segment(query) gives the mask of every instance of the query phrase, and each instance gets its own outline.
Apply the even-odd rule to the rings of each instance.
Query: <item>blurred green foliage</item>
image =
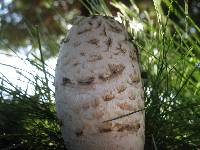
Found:
[[[26,45],[32,45],[33,49],[37,49],[37,44],[34,44],[32,36],[29,36],[32,34],[34,26],[38,25],[42,34],[43,43],[42,44],[45,50],[44,54],[46,59],[56,55],[58,50],[59,42],[67,32],[67,25],[74,16],[79,15],[89,15],[89,13],[79,0],[36,0],[32,1],[24,0],[1,0],[0,5],[0,40],[4,44],[0,43],[0,48],[5,50],[9,50],[8,47],[18,50],[21,47],[26,47]],[[198,17],[200,14],[200,5],[198,0],[188,0],[189,13],[193,20],[199,25],[200,23]],[[153,1],[149,0],[135,0],[135,2],[141,10],[147,10],[151,17],[155,18],[155,13],[154,8]],[[162,0],[161,3],[163,13],[167,14],[168,8],[169,0]],[[179,6],[185,7],[183,0],[179,0],[172,4],[174,9],[179,10]],[[112,15],[116,15],[117,9],[109,4],[112,0],[107,0],[109,1],[105,1],[108,7],[111,11]],[[170,13],[170,18],[174,20],[180,25],[183,24],[184,20],[180,19],[178,23],[178,18],[174,13]],[[128,6],[132,6],[131,5],[130,1],[124,0],[117,1],[122,2]],[[91,0],[88,2],[90,3],[93,1]]]
[[[9,3],[8,0],[3,0],[0,4],[0,15],[1,19],[0,28],[1,29],[0,36],[0,40],[5,43],[0,45],[4,49],[8,49],[8,45],[16,50],[21,47],[31,44],[35,50],[37,45],[33,43],[33,38],[32,36],[33,28],[38,25],[43,36],[43,41],[42,45],[46,51],[45,54],[47,58],[56,55],[57,53],[59,41],[54,39],[57,39],[66,32],[66,26],[68,21],[74,17],[72,16],[79,14],[80,10],[80,3],[78,3],[73,0],[60,1],[48,0],[36,0],[32,1],[22,0],[11,0]]]

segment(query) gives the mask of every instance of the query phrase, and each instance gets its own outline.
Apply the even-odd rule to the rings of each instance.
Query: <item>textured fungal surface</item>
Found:
[[[56,90],[56,103],[57,115],[61,123],[61,129],[65,144],[68,150],[143,150],[144,146],[144,111],[140,111],[130,116],[107,122],[104,121],[135,111],[142,109],[144,107],[143,90],[138,62],[134,48],[128,39],[127,34],[122,25],[110,17],[97,16],[93,16],[82,19],[76,20],[66,40],[63,40],[60,49],[59,57],[57,62],[55,82]]]

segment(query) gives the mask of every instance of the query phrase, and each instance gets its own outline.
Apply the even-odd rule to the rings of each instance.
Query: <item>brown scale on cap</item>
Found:
[[[125,124],[115,123],[113,129],[114,127],[114,130],[121,132],[125,131],[123,130],[130,131],[136,131],[140,128],[140,124],[139,123],[135,124],[134,123],[130,124]]]
[[[73,63],[73,66],[76,66],[80,64],[80,63],[81,62],[77,61]]]
[[[122,73],[125,68],[125,66],[121,64],[108,64],[109,70],[111,70],[103,73],[100,73],[99,75],[99,79],[100,79],[104,81],[108,80],[115,77],[117,75]]]
[[[101,60],[103,58],[101,54],[96,54],[94,55],[90,55],[88,59],[89,62],[94,62],[98,60]]]
[[[94,45],[98,46],[99,40],[94,38],[95,39],[92,39],[88,41],[87,42]]]
[[[120,93],[124,91],[125,91],[126,87],[125,85],[121,84],[116,87],[118,93]]]
[[[128,98],[131,100],[135,100],[136,97],[134,93],[133,92],[129,92],[128,94]]]
[[[83,136],[83,131],[81,130],[77,130],[75,133],[77,137]]]
[[[107,34],[105,25],[104,25],[102,33],[100,33],[100,35],[108,37],[107,36]]]
[[[135,131],[138,131],[140,127],[140,123],[137,123],[133,126],[135,127]]]
[[[112,92],[113,91],[107,91],[102,97],[104,101],[109,101],[113,99],[114,99],[115,96],[114,95]]]
[[[64,85],[64,86],[68,84],[73,84],[71,80],[69,78],[65,77],[63,77],[62,81],[62,85]]]
[[[109,132],[112,131],[112,123],[110,122],[105,122],[107,123],[102,123],[99,125],[98,126],[99,132],[101,133],[105,132]]]
[[[132,106],[126,102],[122,103],[117,104],[118,107],[123,110],[134,111],[135,110],[133,106]]]
[[[105,73],[100,73],[99,75],[99,79],[103,80],[104,81],[109,80],[112,75],[110,72],[103,72]]]
[[[105,42],[108,48],[106,49],[109,50],[112,45],[112,40],[109,36],[106,42]]]
[[[135,51],[133,50],[131,50],[129,56],[130,54],[130,58],[133,60],[136,60],[137,59],[137,55]]]
[[[82,56],[85,56],[85,53],[84,52],[80,52],[81,57]]]
[[[91,27],[93,25],[92,21],[88,21],[88,23]]]
[[[118,27],[114,25],[109,24],[109,28],[110,26],[109,30],[113,32],[120,33],[123,31]]]
[[[78,84],[83,85],[88,85],[92,83],[95,79],[94,77],[89,77],[91,76],[85,78],[79,79],[78,80]]]
[[[126,53],[128,51],[126,49],[122,48],[122,44],[120,43],[118,43],[118,45],[117,49],[121,51],[122,53]]]
[[[129,75],[130,79],[130,83],[133,84],[131,83],[136,83],[140,81],[140,78],[138,72],[137,74],[135,70],[134,73],[133,73]]]
[[[101,20],[100,22],[99,20],[97,23],[96,29],[100,27],[102,24]]]
[[[108,64],[108,66],[112,74],[121,74],[125,68],[125,66],[121,64]]]

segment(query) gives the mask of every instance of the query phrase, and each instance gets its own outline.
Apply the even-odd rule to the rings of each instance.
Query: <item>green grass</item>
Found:
[[[129,7],[120,2],[114,1],[110,4],[118,9],[122,21],[129,33],[130,39],[135,47],[139,50],[139,55],[145,93],[145,111],[146,117],[145,128],[145,134],[146,138],[145,149],[149,150],[164,149],[174,150],[185,149],[191,150],[199,148],[200,138],[200,80],[199,76],[200,70],[195,64],[200,61],[200,38],[199,36],[200,28],[188,15],[187,6],[184,8],[180,7],[180,11],[173,8],[173,1],[169,1],[165,0],[166,5],[168,5],[170,11],[164,16],[156,0],[154,1],[156,14],[157,18],[151,18],[148,12],[144,12],[144,18],[139,18],[139,9],[132,0]],[[0,149],[64,149],[63,143],[58,122],[55,115],[54,92],[49,87],[49,83],[48,78],[53,76],[47,72],[42,50],[41,40],[38,29],[36,33],[37,34],[33,35],[39,46],[40,54],[40,58],[36,57],[34,61],[28,59],[27,62],[30,63],[44,74],[42,77],[31,74],[35,80],[31,82],[35,88],[35,95],[30,95],[16,87],[8,88],[7,84],[12,85],[12,82],[7,81],[5,77],[1,77],[0,92]],[[101,0],[90,3],[87,0],[84,4],[92,15],[98,14],[111,16],[111,12],[103,1]],[[141,23],[145,29],[136,32],[129,26],[132,20]],[[185,20],[184,24],[175,22],[168,17],[173,13],[179,18]],[[192,33],[188,31],[191,27],[195,28],[196,32]],[[126,115],[134,115],[134,111],[132,113]],[[5,93],[10,96],[4,97]],[[19,73],[23,71],[18,70]]]
[[[54,90],[50,88],[51,80],[55,77],[47,71],[49,67],[45,62],[42,49],[40,35],[38,27],[33,28],[35,32],[35,36],[31,36],[37,41],[40,54],[40,58],[33,53],[32,55],[33,59],[27,57],[26,60],[23,60],[25,64],[30,64],[27,67],[31,65],[35,69],[31,72],[26,71],[26,68],[16,68],[16,67],[7,65],[7,67],[15,69],[18,73],[24,80],[27,79],[28,81],[26,90],[23,90],[25,84],[22,79],[22,85],[15,86],[6,76],[1,73],[0,80],[1,80],[0,89],[0,149],[23,149],[57,149],[65,149],[64,146],[63,140],[61,136],[60,127],[59,123],[56,117],[55,105],[54,100]],[[34,94],[29,94],[28,89],[30,86],[34,88]],[[19,57],[21,59],[17,54],[14,54],[15,57]],[[23,75],[26,73],[28,76]],[[1,66],[6,64],[0,64]],[[15,53],[15,51],[12,52]]]

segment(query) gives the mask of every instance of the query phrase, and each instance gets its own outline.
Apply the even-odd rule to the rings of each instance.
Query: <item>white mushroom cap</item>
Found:
[[[135,50],[131,43],[128,40],[127,32],[125,30],[122,25],[110,17],[94,16],[85,18],[72,27],[66,41],[61,44],[59,56],[57,63],[56,70],[55,87],[56,85],[56,105],[58,118],[63,122],[61,128],[67,149],[72,150],[142,150],[144,146],[144,111],[141,111],[129,116],[109,122],[103,122],[105,121],[143,108],[144,106],[143,90],[138,62]]]

